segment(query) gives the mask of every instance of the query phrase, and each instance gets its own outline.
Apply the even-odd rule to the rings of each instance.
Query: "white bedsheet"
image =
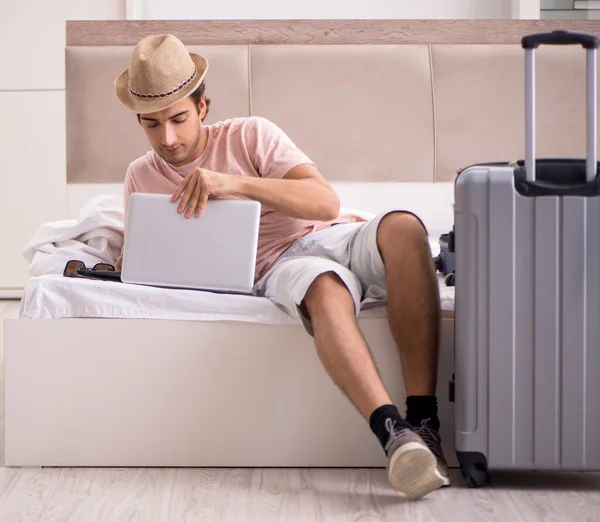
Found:
[[[84,279],[65,278],[61,275],[46,275],[32,278],[27,285],[20,309],[20,317],[30,319],[91,318],[116,318],[206,321],[238,321],[256,323],[285,325],[298,323],[268,298],[240,295],[218,294],[204,291],[176,290]],[[454,307],[454,288],[445,286],[443,278],[439,278],[443,310],[452,311]],[[361,316],[368,317],[386,317],[387,309],[383,303],[365,303]]]
[[[49,223],[41,227],[22,252],[30,263],[29,272],[32,277],[27,285],[21,302],[20,317],[34,319],[65,318],[135,318],[210,321],[240,321],[270,324],[295,324],[296,321],[269,299],[259,297],[186,290],[176,290],[84,279],[63,278],[62,273],[66,262],[71,259],[80,259],[90,266],[99,262],[114,263],[123,244],[123,209],[122,198],[118,196],[98,196],[89,201],[82,209],[77,219]],[[454,288],[447,288],[441,277],[439,281],[443,310],[453,311],[454,307]],[[370,316],[386,315],[386,307],[384,302],[364,302],[362,314]],[[430,238],[433,256],[439,252],[439,244],[435,238]],[[343,210],[361,213],[369,218],[369,214],[352,209]]]

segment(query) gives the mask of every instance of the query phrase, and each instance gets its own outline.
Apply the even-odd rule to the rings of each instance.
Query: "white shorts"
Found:
[[[297,240],[269,269],[255,285],[255,293],[260,296],[264,296],[272,300],[304,325],[308,333],[312,335],[312,328],[309,320],[299,308],[309,287],[319,275],[329,272],[337,274],[349,290],[354,300],[356,316],[359,314],[362,300],[368,298],[379,300],[387,300],[387,289],[384,264],[377,245],[377,232],[380,221],[393,210],[381,214],[366,222],[339,224],[323,230],[309,234]]]

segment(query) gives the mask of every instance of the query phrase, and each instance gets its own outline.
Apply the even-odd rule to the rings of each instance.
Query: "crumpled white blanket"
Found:
[[[124,242],[124,210],[122,196],[96,196],[82,207],[77,219],[63,220],[48,223],[41,226],[22,252],[29,263],[29,274],[33,277],[51,274],[62,274],[66,263],[72,259],[79,259],[89,266],[101,262],[115,264]]]

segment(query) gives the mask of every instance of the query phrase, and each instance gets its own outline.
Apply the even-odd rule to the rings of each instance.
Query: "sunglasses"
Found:
[[[82,261],[78,260],[71,260],[66,263],[63,273],[64,277],[97,279],[116,281],[121,281],[121,273],[117,271],[113,265],[106,263],[97,263],[93,268],[88,269]]]

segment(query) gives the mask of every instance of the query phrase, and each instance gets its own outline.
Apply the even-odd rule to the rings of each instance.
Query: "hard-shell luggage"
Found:
[[[526,152],[524,162],[475,165],[460,171],[455,183],[455,376],[451,386],[455,402],[455,444],[461,470],[469,486],[484,486],[490,469],[539,470],[600,470],[600,181],[596,151],[596,53],[599,39],[590,35],[560,31],[526,36],[522,39],[526,68]],[[587,51],[587,159],[535,159],[535,49],[541,44],[556,45],[581,44]]]

